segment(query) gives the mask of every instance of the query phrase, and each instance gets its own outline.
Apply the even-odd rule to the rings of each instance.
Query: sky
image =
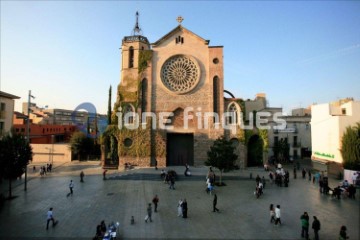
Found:
[[[29,89],[35,97],[33,101],[40,107],[74,109],[83,102],[93,103],[99,113],[107,113],[108,91],[112,85],[112,104],[116,99],[116,87],[120,83],[121,43],[124,36],[130,36],[135,24],[135,12],[140,11],[139,24],[144,36],[148,38],[151,43],[155,42],[177,26],[176,18],[180,15],[184,18],[183,26],[203,38],[210,40],[210,46],[224,46],[224,86],[238,98],[253,99],[257,93],[265,93],[270,107],[283,107],[284,112],[289,113],[291,109],[335,101],[342,98],[351,97],[360,101],[360,1],[1,1],[1,69],[0,90],[21,97],[16,103],[15,110],[22,112],[21,103],[27,101]]]

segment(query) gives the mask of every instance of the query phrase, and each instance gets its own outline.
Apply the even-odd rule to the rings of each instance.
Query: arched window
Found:
[[[141,110],[142,112],[146,112],[147,96],[147,80],[146,78],[142,80],[141,89]]]
[[[239,111],[235,103],[233,103],[228,107],[230,108],[228,110],[230,114],[229,119],[229,124],[237,124],[239,119],[238,120],[239,116]]]
[[[134,66],[134,48],[131,46],[129,49],[129,68],[133,68]]]
[[[134,122],[134,109],[131,104],[128,104],[125,109],[124,115],[125,123],[126,124],[133,124]]]
[[[219,113],[219,80],[218,76],[215,76],[213,79],[213,112],[215,113]]]

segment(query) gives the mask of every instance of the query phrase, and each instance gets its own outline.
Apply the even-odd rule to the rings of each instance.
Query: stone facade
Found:
[[[238,115],[242,109],[235,102],[224,101],[223,46],[209,46],[209,41],[202,38],[180,25],[154,43],[150,44],[145,36],[137,35],[123,37],[122,46],[121,81],[119,85],[115,110],[122,114],[114,118],[125,127],[137,126],[136,114],[140,116],[139,122],[143,122],[141,118],[143,113],[148,112],[155,117],[147,117],[146,127],[150,132],[139,137],[127,130],[120,130],[117,137],[118,143],[118,152],[120,165],[127,163],[143,166],[154,166],[156,162],[158,167],[187,164],[194,165],[203,165],[207,158],[207,152],[215,139],[225,134],[230,139],[234,139],[239,164],[243,167],[246,162],[243,145],[236,130],[227,135],[221,123],[221,115],[230,108],[226,104],[236,104]],[[216,112],[220,117],[219,121],[210,114]],[[139,147],[148,149],[140,152]],[[140,128],[145,126],[144,124],[139,124]],[[140,147],[137,141],[141,141]],[[135,129],[131,131],[139,131]]]

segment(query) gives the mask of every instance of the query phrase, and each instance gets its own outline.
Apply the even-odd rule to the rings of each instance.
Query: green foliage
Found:
[[[269,145],[268,136],[268,130],[266,129],[259,129],[259,135],[262,140],[263,144],[262,145],[262,152],[267,152],[268,150]]]
[[[234,152],[235,149],[232,144],[231,141],[227,140],[222,136],[214,141],[213,146],[210,147],[210,151],[207,152],[208,158],[206,162],[205,163],[206,166],[212,166],[219,169],[221,174],[220,177],[220,186],[221,184],[222,172],[230,171],[236,169],[236,167],[235,162],[238,157]]]
[[[343,158],[343,165],[345,169],[354,170],[360,170],[360,122],[357,122],[355,126],[351,126],[347,127],[345,132],[342,138],[342,143],[341,154]]]
[[[274,152],[274,156],[277,161],[282,163],[283,162],[287,162],[285,161],[289,160],[289,146],[288,142],[284,139],[280,139],[279,141],[274,143],[273,152]]]
[[[82,132],[75,132],[72,136],[69,143],[69,146],[73,154],[77,155],[78,156],[78,160],[82,160],[87,159],[88,155],[92,153],[94,148],[95,148],[94,140],[88,137]]]
[[[148,62],[151,60],[152,56],[152,50],[143,50],[139,51],[138,70],[138,73],[142,73],[148,66]]]
[[[4,136],[0,142],[0,170],[1,176],[4,176],[6,178],[16,178],[21,176],[24,172],[25,168],[29,163],[32,159],[32,150],[31,146],[27,141],[23,135],[18,134],[13,136],[9,135]]]

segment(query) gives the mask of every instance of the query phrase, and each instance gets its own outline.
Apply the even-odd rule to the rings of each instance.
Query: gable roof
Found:
[[[204,42],[205,45],[208,45],[210,41],[211,40],[206,40],[203,38],[199,36],[191,31],[187,29],[181,25],[179,25],[176,27],[164,36],[157,41],[151,44],[151,45],[155,47],[159,45],[164,41],[174,34],[174,33],[179,31],[183,31],[187,32],[196,37],[200,40]]]

